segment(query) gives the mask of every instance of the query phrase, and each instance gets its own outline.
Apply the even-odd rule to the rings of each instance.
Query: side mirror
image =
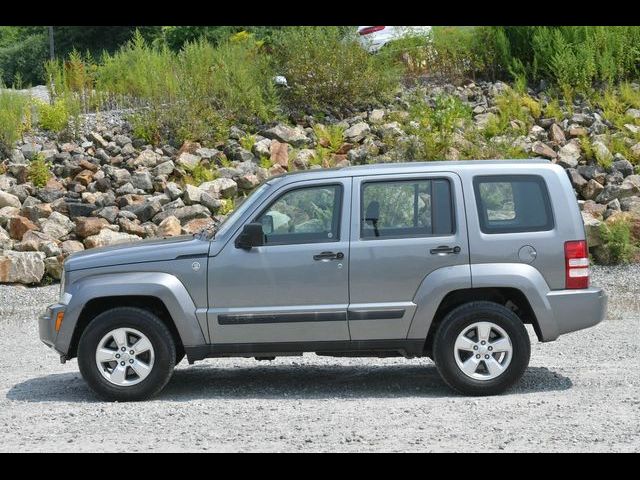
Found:
[[[261,223],[248,223],[250,224],[245,224],[241,233],[236,239],[235,244],[236,248],[251,249],[252,247],[264,245],[265,241]]]

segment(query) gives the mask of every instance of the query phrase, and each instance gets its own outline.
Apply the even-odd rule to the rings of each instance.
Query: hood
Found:
[[[84,269],[139,263],[173,260],[181,256],[196,256],[207,255],[209,247],[209,241],[199,239],[190,235],[167,238],[145,240],[137,242],[121,244],[97,248],[86,251],[74,253],[65,260],[64,267],[66,271],[72,271]]]

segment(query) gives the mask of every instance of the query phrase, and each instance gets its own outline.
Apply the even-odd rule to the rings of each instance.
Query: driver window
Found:
[[[337,241],[339,237],[340,212],[342,188],[338,184],[328,186],[316,186],[296,189],[288,191],[281,196],[264,212],[258,217],[257,222],[261,222],[267,245],[281,244],[315,243]]]

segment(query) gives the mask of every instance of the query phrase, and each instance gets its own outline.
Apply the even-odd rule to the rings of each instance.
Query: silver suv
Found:
[[[499,394],[521,377],[530,359],[530,341],[524,324],[531,324],[540,342],[554,341],[559,335],[598,324],[605,315],[606,297],[602,289],[589,286],[588,252],[578,204],[566,173],[559,165],[537,160],[388,164],[298,172],[271,179],[255,190],[215,232],[108,247],[72,255],[66,260],[59,302],[50,306],[39,320],[40,339],[59,353],[63,362],[77,356],[81,373],[91,388],[104,398],[121,401],[145,399],[161,391],[170,379],[175,365],[186,355],[189,363],[206,358],[238,356],[263,360],[306,352],[332,356],[431,357],[447,385],[466,395]]]

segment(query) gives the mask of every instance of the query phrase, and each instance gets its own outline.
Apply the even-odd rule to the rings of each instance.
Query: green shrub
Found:
[[[53,105],[43,102],[37,102],[38,123],[42,129],[56,132],[61,132],[68,126],[69,120],[69,114],[67,110],[67,105],[64,100],[59,99],[54,102]]]
[[[534,123],[534,119],[540,117],[541,113],[541,108],[538,102],[528,95],[520,93],[510,87],[503,92],[495,97],[495,102],[499,112],[493,117],[490,120],[485,131],[487,137],[491,137],[510,132],[514,132],[520,134],[526,134]],[[519,126],[514,128],[511,123],[515,120]]]
[[[251,151],[255,143],[256,139],[255,135],[248,134],[240,138],[239,142],[242,147],[246,150]]]
[[[281,30],[274,38],[274,55],[278,74],[283,75],[287,78],[289,87],[283,94],[287,106],[294,111],[302,110],[311,113],[319,111],[330,110],[339,115],[345,114],[354,108],[361,107],[386,99],[398,84],[399,72],[398,68],[388,63],[384,56],[370,55],[358,42],[354,35],[344,36],[344,30],[338,27],[288,27]]]
[[[198,186],[204,182],[208,182],[214,180],[219,177],[216,168],[212,166],[205,163],[198,163],[194,168],[190,169],[184,169],[188,171],[182,179],[182,184],[188,184]]]
[[[602,222],[599,233],[602,241],[600,261],[604,263],[614,264],[631,262],[634,258],[638,251],[638,246],[634,244],[631,232],[631,225],[627,219],[621,218],[607,224]]]
[[[607,146],[612,154],[614,155],[618,152],[620,154],[632,163],[636,163],[640,161],[640,157],[635,154],[631,147],[634,143],[629,144],[626,136],[617,134],[609,136]]]
[[[557,98],[552,98],[547,104],[544,110],[544,116],[548,118],[554,118],[557,122],[561,122],[565,116],[560,106],[560,104]]]
[[[471,109],[457,97],[444,95],[436,98],[433,108],[422,100],[412,101],[410,107],[410,118],[420,126],[407,126],[407,132],[414,135],[418,141],[417,145],[413,144],[404,145],[410,149],[405,153],[411,158],[417,158],[425,160],[445,159],[449,150],[452,146],[453,136],[457,131],[461,131],[463,127],[473,128],[471,122]]]
[[[263,155],[260,156],[259,163],[260,167],[268,170],[269,169],[273,166],[273,164],[269,156]]]
[[[315,124],[313,129],[318,141],[324,148],[328,148],[330,152],[334,152],[338,151],[344,142],[344,128],[337,124],[330,125],[326,126],[322,124]]]
[[[234,199],[224,199],[220,201],[222,201],[222,205],[219,210],[218,213],[221,215],[225,216],[231,213],[235,208],[235,203]]]
[[[25,95],[4,90],[0,92],[0,150],[4,149],[7,153],[13,146],[16,141],[21,137],[22,133],[30,128],[30,115],[29,98]]]
[[[32,160],[31,160],[27,169],[27,173],[28,179],[32,182],[34,186],[41,188],[45,186],[48,181],[51,177],[51,164],[45,160],[43,153],[37,153]]]
[[[587,160],[595,160],[595,153],[592,146],[590,139],[587,135],[579,137],[579,142],[582,150]]]
[[[478,27],[441,27],[435,26],[432,31],[433,46],[433,55],[430,62],[431,71],[453,80],[461,80],[467,78],[473,78],[485,72],[488,66],[488,54],[487,45],[481,45],[482,36]]]

